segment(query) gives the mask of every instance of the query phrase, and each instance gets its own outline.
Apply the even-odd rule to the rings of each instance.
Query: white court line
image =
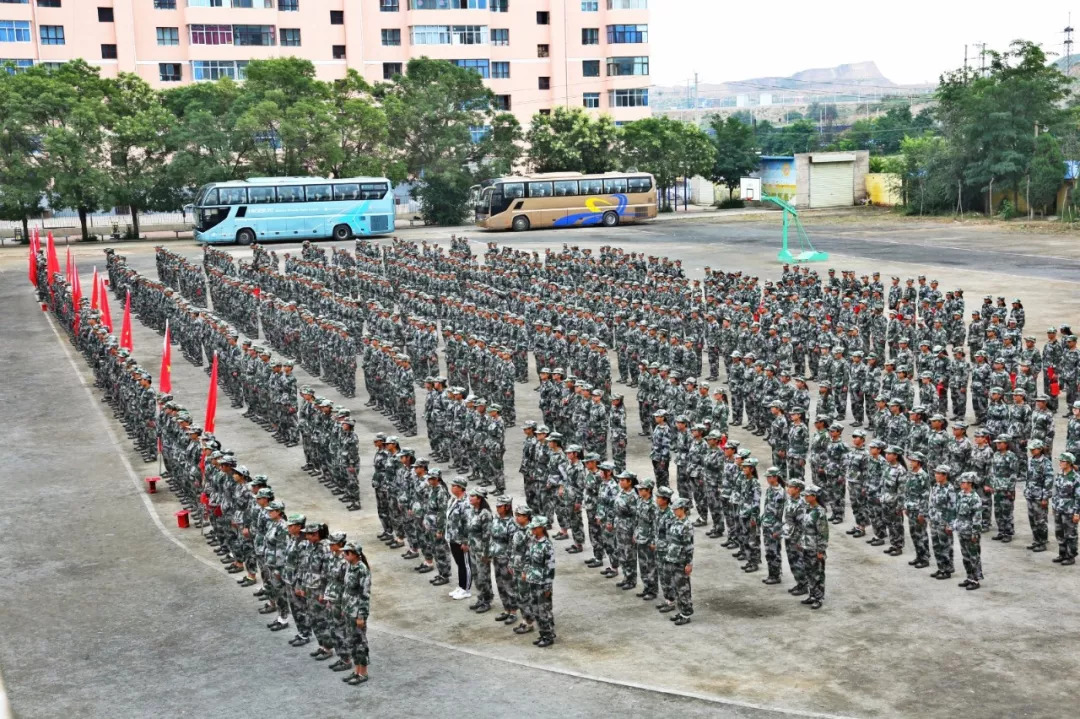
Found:
[[[779,714],[817,719],[850,719],[841,715],[777,708],[725,698],[632,682],[615,680],[562,668],[499,656],[487,652],[459,646],[390,629],[369,627],[370,631],[481,658],[599,683],[696,700],[716,704]],[[225,573],[224,568],[195,552],[169,532],[159,517],[147,494],[143,492],[140,480],[123,449],[125,445],[118,438],[112,424],[108,419],[74,359],[69,344],[59,331],[51,313],[46,313],[48,322],[74,371],[109,433],[110,437],[145,508],[159,531],[169,540],[195,559],[218,573]],[[8,719],[12,716],[5,711],[3,688],[0,683],[0,719]]]
[[[14,715],[10,707],[4,685],[2,675],[0,675],[0,719],[14,719]]]

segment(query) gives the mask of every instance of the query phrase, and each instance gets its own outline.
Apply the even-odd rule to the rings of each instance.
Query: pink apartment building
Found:
[[[101,67],[104,76],[131,71],[158,88],[227,76],[243,80],[247,60],[291,56],[312,60],[322,80],[340,78],[352,67],[372,82],[390,78],[411,59],[422,56],[449,60],[480,73],[503,106],[526,124],[532,115],[563,104],[611,114],[619,123],[649,116],[648,0],[0,0],[0,60],[14,63],[15,68],[80,58]]]

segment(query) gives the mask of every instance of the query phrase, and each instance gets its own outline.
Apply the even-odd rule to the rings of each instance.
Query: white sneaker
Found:
[[[450,592],[448,596],[454,599],[459,599],[459,596],[463,590],[459,587],[457,587]]]
[[[461,600],[466,599],[471,597],[471,592],[467,590],[462,590],[460,593],[453,597],[456,600]]]

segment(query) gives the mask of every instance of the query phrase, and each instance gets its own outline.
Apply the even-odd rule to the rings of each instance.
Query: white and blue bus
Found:
[[[194,203],[195,226],[194,239],[202,243],[238,243],[243,245],[279,239],[311,239],[330,238],[342,242],[354,236],[368,236],[393,232],[395,228],[395,203],[390,181],[386,178],[366,177],[331,179],[304,177],[256,177],[245,180],[211,183],[200,188]]]

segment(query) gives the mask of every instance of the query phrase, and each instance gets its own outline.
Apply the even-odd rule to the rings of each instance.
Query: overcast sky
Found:
[[[702,82],[718,82],[765,76],[786,76],[801,70],[874,60],[884,76],[897,83],[935,82],[943,70],[962,66],[965,42],[969,45],[969,59],[978,64],[978,43],[986,42],[989,47],[1004,48],[1013,39],[1021,38],[1041,43],[1045,51],[1063,55],[1063,32],[1071,10],[1073,27],[1080,27],[1080,0],[1029,0],[1019,3],[998,3],[993,0],[908,0],[900,3],[799,0],[739,3],[728,0],[651,0],[650,29],[652,83],[660,85],[683,84],[697,71]],[[1074,55],[1080,54],[1080,34],[1074,34]]]

